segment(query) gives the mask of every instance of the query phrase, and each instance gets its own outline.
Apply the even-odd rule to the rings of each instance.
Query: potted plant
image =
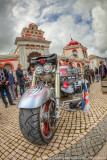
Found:
[[[104,81],[101,81],[102,92],[105,93],[107,93],[107,74],[106,77],[102,80]]]

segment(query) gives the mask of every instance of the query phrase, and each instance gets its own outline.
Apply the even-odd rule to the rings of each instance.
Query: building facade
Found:
[[[84,70],[84,66],[85,64],[89,64],[89,61],[87,53],[87,48],[85,47],[80,43],[76,41],[71,38],[71,40],[63,49],[63,57],[65,57],[69,59],[70,59],[71,65],[75,67],[80,68],[83,73]]]
[[[95,69],[95,67],[99,68],[101,60],[102,61],[103,61],[106,66],[105,59],[105,58],[93,55],[90,55],[89,57],[90,65],[90,69],[96,70]]]
[[[11,70],[11,71],[15,72],[16,71],[19,59],[19,55],[11,54],[7,54],[9,55],[0,55],[0,63],[1,61],[5,69]]]
[[[16,49],[14,53],[15,54],[1,55],[0,58],[0,62],[2,62],[4,66],[4,68],[14,71],[16,71],[18,63],[19,63],[22,65],[22,69],[26,72],[31,60],[31,58],[40,56],[45,55],[49,55],[49,49],[51,42],[52,41],[49,41],[45,40],[44,35],[44,31],[40,30],[39,30],[37,25],[33,23],[32,23],[28,25],[28,27],[23,28],[21,33],[21,37],[16,37],[15,41]],[[62,56],[57,56],[61,59],[60,62],[61,65],[68,65],[68,63],[64,62],[63,59],[69,59],[72,66],[80,68],[83,73],[84,69],[84,65],[86,64],[89,64],[89,62],[87,54],[87,48],[85,47],[80,43],[76,41],[71,38],[71,41],[63,48],[63,52]]]

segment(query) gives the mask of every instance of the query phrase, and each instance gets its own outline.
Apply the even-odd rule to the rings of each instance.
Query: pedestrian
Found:
[[[99,82],[98,69],[99,68],[95,67],[95,76],[96,82]]]
[[[92,68],[91,71],[92,81],[94,82],[95,77],[94,74],[94,70]]]
[[[30,64],[30,65],[27,70],[28,71],[27,75],[25,79],[26,81],[25,80],[25,85],[26,89],[29,89],[31,86],[31,84],[34,72],[35,68],[33,64]]]
[[[9,77],[7,72],[5,68],[4,70],[2,63],[0,61],[0,89],[2,100],[5,105],[5,108],[8,107],[8,103],[5,97],[4,93],[5,91],[8,98],[8,102],[9,100],[10,105],[15,105],[15,103],[13,103],[9,90],[8,85],[9,81]]]
[[[84,75],[87,80],[88,80],[89,84],[91,84],[91,71],[89,67],[89,65],[85,65],[84,68]]]
[[[16,78],[15,80],[15,84],[14,88],[16,97],[18,98],[18,83]]]
[[[33,64],[29,64],[31,65],[28,67],[28,76],[33,76],[33,75],[35,68]]]
[[[18,64],[18,67],[16,71],[16,75],[19,87],[20,87],[20,95],[22,96],[24,92],[24,88],[25,80],[22,68],[21,64]]]
[[[103,61],[100,62],[101,65],[99,67],[99,74],[101,78],[101,81],[104,79],[107,73],[107,69],[106,66],[105,66]]]
[[[91,85],[91,73],[90,68],[88,74],[87,72],[89,82]]]
[[[15,83],[15,80],[13,74],[9,72],[11,71],[7,70],[9,78],[9,90],[13,101],[14,100],[16,99],[14,87]]]

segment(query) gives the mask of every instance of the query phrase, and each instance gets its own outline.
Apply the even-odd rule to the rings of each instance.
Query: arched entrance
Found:
[[[79,72],[82,72],[81,68],[80,63],[77,63],[77,67],[79,70]]]
[[[29,54],[27,58],[27,62],[30,63],[31,63],[31,58],[35,58],[41,56],[41,54],[37,52],[33,52]]]
[[[82,63],[81,62],[82,68],[82,73],[84,73],[84,65],[86,64]]]
[[[7,70],[12,70],[10,71],[14,70],[14,65],[12,63],[8,62],[7,62],[3,64],[3,67]]]
[[[77,68],[81,68],[80,64],[78,62],[77,64]]]
[[[7,64],[3,67],[7,70],[12,70],[12,66],[9,64]]]

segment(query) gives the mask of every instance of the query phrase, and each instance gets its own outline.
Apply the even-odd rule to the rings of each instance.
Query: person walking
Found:
[[[4,69],[2,64],[0,61],[0,90],[3,103],[5,104],[5,108],[8,107],[8,103],[5,97],[4,92],[6,92],[8,99],[8,100],[10,104],[11,105],[15,105],[15,103],[13,103],[9,90],[8,86],[9,80],[8,74],[6,70],[7,69]]]
[[[25,79],[26,81],[25,82],[25,86],[26,90],[30,88],[31,86],[31,84],[34,72],[35,68],[33,64],[30,64],[30,65],[27,70],[27,72],[28,70],[27,75]]]
[[[87,66],[84,66],[84,75],[87,80],[88,80],[89,84],[91,84],[91,71],[89,67],[90,66],[85,65]]]
[[[20,95],[22,96],[24,92],[24,88],[25,80],[22,68],[21,64],[18,64],[18,67],[16,71],[16,75],[19,87],[20,87]]]
[[[95,77],[94,74],[94,70],[92,68],[91,71],[92,81],[94,82]]]
[[[33,75],[35,68],[33,64],[30,64],[27,70],[27,76],[33,76]]]
[[[99,82],[98,69],[99,68],[95,67],[95,76],[96,82]]]
[[[103,61],[100,62],[101,65],[99,67],[99,74],[101,78],[101,82],[106,76],[107,72],[107,70],[106,66],[105,66]]]
[[[15,82],[12,72],[11,74],[9,70],[7,70],[9,78],[9,90],[12,97],[12,100],[15,100],[16,99],[14,87],[15,83]]]
[[[15,80],[15,87],[14,85],[15,91],[15,95],[18,99],[18,83],[16,78]]]

